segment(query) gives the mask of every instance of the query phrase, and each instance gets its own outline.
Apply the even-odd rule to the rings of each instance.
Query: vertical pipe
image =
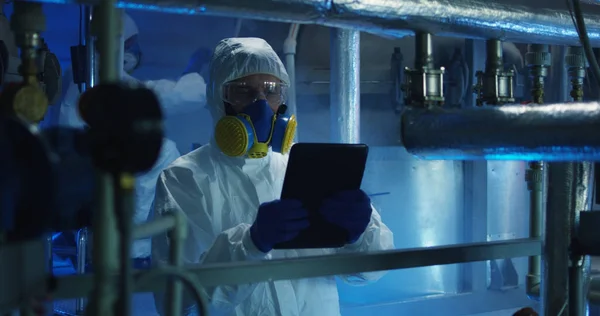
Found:
[[[95,80],[94,76],[95,72],[95,44],[94,37],[91,31],[92,13],[92,6],[85,6],[84,12],[83,31],[83,37],[82,42],[86,48],[86,78],[85,83],[82,88],[82,92],[95,85]],[[76,269],[78,274],[84,274],[88,255],[88,228],[82,228],[77,233],[77,260]],[[75,315],[84,315],[87,299],[83,297],[77,299],[76,302]]]
[[[498,70],[504,70],[503,51],[502,42],[499,40],[493,39],[486,41],[486,50],[487,54],[486,63],[486,72],[493,73]]]
[[[477,242],[483,242],[487,240],[488,232],[487,221],[488,223],[488,209],[487,211],[488,200],[487,191],[488,193],[487,163],[484,159],[480,161],[464,161],[465,200],[465,213],[464,217],[466,226],[464,243]],[[479,40],[465,39],[465,58],[467,62],[469,70],[468,76],[469,76],[468,92],[465,99],[464,108],[472,108],[476,106],[476,97],[473,91],[476,81],[476,72],[485,67],[485,55],[483,54],[485,47],[484,41]],[[465,292],[475,292],[484,291],[488,288],[487,273],[487,262],[474,262],[461,265],[464,270],[464,284],[463,288]]]
[[[284,42],[283,49],[285,57],[286,68],[290,80],[286,105],[288,106],[289,114],[297,116],[296,77],[295,64],[297,44],[297,36],[299,31],[300,25],[298,24],[291,24],[288,36]],[[296,131],[294,142],[298,142],[298,134]]]
[[[586,299],[587,287],[586,280],[588,279],[590,271],[590,259],[577,253],[570,253],[569,264],[569,316],[580,316],[587,315],[588,308]],[[592,209],[593,201],[591,194],[593,193],[594,167],[594,163],[581,163],[575,165],[574,176],[575,186],[572,190],[572,197],[574,201],[570,204],[574,206],[571,210],[572,222],[572,229],[571,233],[574,237],[575,229],[579,226],[580,214],[581,211],[589,211]],[[583,81],[587,64],[583,51],[580,47],[571,47],[567,48],[563,47],[564,53],[562,57],[564,63],[561,69],[564,73],[562,80],[565,86],[565,95],[567,92],[568,81],[571,81],[572,89],[570,95],[575,102],[583,100]]]
[[[526,172],[527,185],[530,192],[529,225],[529,238],[542,238],[544,215],[544,187],[545,179],[544,175],[545,171],[543,162],[532,162],[529,169]],[[528,257],[528,272],[526,280],[526,294],[532,299],[539,300],[541,282],[542,266],[542,260],[541,256]]]
[[[114,314],[115,288],[111,277],[117,270],[118,254],[116,250],[119,244],[115,217],[114,176],[102,171],[97,172],[96,195],[93,230],[95,235],[93,240],[94,287],[91,304],[92,308],[87,314],[93,316],[102,316]],[[95,27],[98,34],[99,52],[102,59],[99,65],[99,83],[113,83],[119,81],[119,73],[123,66],[118,64],[119,48],[119,33],[121,22],[119,11],[115,8],[117,0],[103,0],[97,7]]]
[[[133,287],[132,264],[130,260],[131,254],[131,248],[133,241],[132,233],[133,227],[134,206],[135,204],[134,190],[135,178],[127,174],[124,174],[119,177],[114,177],[115,197],[115,208],[119,230],[121,234],[120,255],[120,272],[119,295],[117,303],[119,315],[131,315],[131,303]]]
[[[583,275],[585,263],[582,259],[578,263],[570,259],[569,249],[574,225],[578,219],[580,210],[588,210],[591,206],[591,195],[593,168],[592,164],[588,162],[572,163],[553,163],[549,165],[548,176],[548,208],[546,217],[545,256],[544,265],[545,269],[543,286],[544,298],[544,315],[555,316],[568,311],[571,316],[583,315],[584,311],[583,297],[584,289]],[[574,286],[571,290],[571,294],[569,295],[569,286]],[[569,296],[573,297],[573,301],[569,302]],[[573,304],[566,311],[569,303]],[[573,278],[571,285],[569,278]]]
[[[530,195],[530,230],[529,234],[531,238],[537,238],[541,237],[544,226],[544,219],[546,188],[545,190],[546,180],[546,166],[544,162],[530,162],[529,168],[526,172],[526,179]],[[548,45],[534,44],[530,44],[527,48],[527,52],[525,58],[532,83],[531,95],[534,103],[541,104],[544,102],[544,95],[545,79],[548,75],[548,71],[551,65],[551,55]],[[541,297],[542,289],[542,256],[529,257],[528,264],[528,274],[526,282],[526,293],[531,298]],[[555,289],[545,287],[547,296],[551,296]],[[548,299],[545,296],[542,300],[542,309],[547,303]],[[544,271],[548,271],[550,263],[544,262]],[[549,232],[546,226],[545,233]],[[551,220],[547,217],[547,221]]]
[[[290,80],[290,86],[288,90],[287,102],[286,104],[290,112],[289,113],[297,116],[296,98],[295,79],[295,53],[287,53],[285,55],[286,69],[288,73]]]
[[[84,13],[85,18],[84,25],[86,26],[85,31],[86,59],[86,88],[90,88],[95,86],[97,70],[96,55],[96,45],[95,38],[91,30],[91,26],[93,14],[93,10],[92,6],[86,6]]]
[[[119,66],[119,78],[123,78],[124,74],[124,47],[125,41],[123,33],[123,29],[121,29],[119,33],[119,41],[120,45],[119,46],[119,53],[117,62]]]
[[[87,315],[95,316],[114,315],[114,308],[116,289],[112,278],[117,270],[118,254],[117,250],[119,246],[114,209],[114,193],[112,180],[112,176],[99,170],[96,177],[96,199],[94,204],[96,208],[94,214],[93,229],[94,235],[93,242],[93,253],[92,260],[94,271],[94,287],[91,301],[88,306]]]
[[[331,141],[337,143],[358,143],[360,140],[360,31],[334,28],[331,29],[330,56],[331,78],[330,94],[331,120]]]
[[[174,267],[181,267],[183,264],[183,246],[187,233],[187,227],[185,221],[179,213],[173,213],[169,216],[175,216],[176,224],[174,228],[169,232],[172,242],[170,246],[170,265]],[[167,290],[167,316],[178,316],[181,314],[181,310],[183,294],[183,285],[180,281],[175,279],[170,281]]]
[[[569,90],[569,84],[570,80],[568,70],[565,66],[565,60],[567,53],[567,47],[563,46],[559,46],[556,50],[556,55],[558,55],[556,62],[556,67],[553,68],[558,70],[557,77],[559,78],[559,82],[557,86],[557,102],[567,102],[571,100]],[[555,56],[553,52],[553,57]]]
[[[48,234],[46,237],[45,249],[46,253],[47,264],[46,266],[48,274],[53,272],[53,251],[52,247],[53,243],[52,234]]]
[[[83,228],[77,231],[77,245],[76,243],[77,251],[77,255],[76,270],[77,274],[84,274],[87,261],[88,232],[87,228]],[[86,302],[86,298],[81,297],[76,300],[76,315],[84,315]]]
[[[288,107],[289,113],[298,117],[298,111],[296,105],[296,47],[298,44],[297,40],[298,36],[298,29],[300,29],[300,24],[290,24],[290,30],[288,36],[283,43],[283,52],[285,56],[285,67],[288,73],[288,77],[290,78],[290,85],[288,92],[286,103]],[[294,142],[298,142],[298,133],[297,131],[294,137]]]
[[[582,256],[580,257],[572,258],[569,267],[569,298],[568,302],[569,310],[569,316],[582,316],[586,315],[586,302],[584,294],[584,271],[583,267],[584,261],[584,257]]]
[[[89,62],[88,49],[87,51],[88,35],[90,31],[90,26],[87,14],[88,14],[88,10],[89,6],[80,5],[80,20],[81,18],[80,24],[79,41],[80,45],[84,45],[86,48],[85,62],[84,69],[85,70],[84,79],[83,83],[77,85],[81,94],[86,91],[88,87],[87,75],[89,71],[87,67]]]
[[[103,0],[99,6],[99,13],[97,16],[99,24],[96,24],[101,28],[98,35],[99,51],[102,58],[99,69],[99,78],[101,83],[113,83],[120,80],[120,72],[123,67],[119,63],[120,48],[121,46],[120,39],[122,24],[120,17],[119,10],[115,8],[116,0]]]
[[[415,61],[415,69],[429,68],[434,68],[433,55],[433,47],[431,34],[427,33],[417,33],[415,36],[415,41],[416,51],[419,52],[419,56],[416,56]]]

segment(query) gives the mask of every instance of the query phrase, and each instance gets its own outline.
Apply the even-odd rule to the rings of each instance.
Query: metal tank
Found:
[[[529,227],[529,194],[525,179],[526,163],[521,161],[487,161],[487,241],[494,241],[528,237]],[[493,290],[500,290],[524,284],[527,267],[527,258],[513,258],[515,259],[497,260],[488,263],[487,276],[487,286]]]
[[[463,236],[464,199],[463,166],[462,162],[444,161],[423,161],[415,159],[401,147],[383,146],[370,148],[369,158],[362,189],[372,196],[372,202],[380,213],[384,222],[394,232],[394,240],[397,248],[426,247],[458,243],[462,242]],[[382,303],[391,303],[422,296],[450,293],[458,293],[460,285],[460,265],[447,265],[394,271],[390,272],[377,283],[363,287],[352,287],[339,283],[340,300],[343,308]]]

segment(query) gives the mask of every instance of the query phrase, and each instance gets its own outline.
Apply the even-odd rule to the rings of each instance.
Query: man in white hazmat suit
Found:
[[[129,75],[140,65],[141,51],[137,42],[138,28],[133,19],[125,13],[123,17],[125,49],[124,56],[124,69],[123,82],[141,83],[156,93],[160,101],[165,116],[199,109],[205,104],[205,92],[206,86],[203,78],[196,72],[191,72],[181,77],[178,81],[164,80],[141,82]],[[146,221],[153,201],[156,182],[161,171],[181,155],[180,154],[174,141],[164,138],[160,155],[151,171],[138,175],[136,179],[136,207],[134,217],[135,223],[141,223]],[[85,122],[80,118],[77,106],[80,93],[77,85],[71,79],[64,100],[60,103],[58,125],[67,127],[84,128]],[[132,248],[132,257],[137,259],[136,266],[140,268],[149,266],[149,260],[151,248],[149,239],[135,241]]]
[[[320,212],[327,220],[344,228],[348,234],[348,245],[339,249],[272,250],[275,244],[290,240],[310,224],[300,202],[292,200],[279,200],[287,164],[287,154],[294,134],[288,132],[295,127],[295,119],[285,115],[282,105],[284,98],[283,90],[289,83],[288,75],[278,56],[264,40],[256,38],[229,38],[221,41],[216,47],[209,67],[210,71],[207,93],[207,104],[215,122],[215,133],[210,143],[178,159],[161,174],[156,189],[154,217],[172,211],[183,213],[189,224],[189,234],[185,243],[184,260],[186,264],[202,264],[262,260],[342,253],[374,251],[394,248],[392,233],[382,222],[379,214],[373,210],[368,197],[361,191],[344,192],[324,202]],[[335,277],[277,281],[248,285],[220,286],[207,289],[211,315],[259,316],[263,315],[330,316],[340,315],[339,301]],[[168,262],[168,237],[165,233],[152,239],[152,259],[154,265]],[[358,273],[360,274],[338,276],[350,284],[362,284],[379,279],[383,273]],[[248,131],[240,128],[249,121],[253,128],[254,142],[240,145],[235,136]],[[157,309],[162,312],[161,296],[157,294]],[[240,117],[248,119],[244,124]]]

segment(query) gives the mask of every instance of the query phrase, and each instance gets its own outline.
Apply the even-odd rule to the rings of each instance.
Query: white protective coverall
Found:
[[[197,73],[191,73],[183,76],[177,81],[163,79],[154,81],[141,82],[127,74],[124,71],[122,81],[132,83],[141,83],[155,92],[161,103],[163,114],[166,118],[171,115],[195,111],[203,107],[206,101],[206,85],[204,79]],[[141,223],[146,221],[151,208],[156,184],[160,172],[181,155],[174,141],[164,138],[160,156],[151,170],[136,177],[136,207],[134,217],[135,223]],[[65,81],[70,83],[60,107],[60,112],[57,125],[66,127],[81,128],[85,127],[85,122],[80,118],[77,107],[80,94],[77,86],[73,81],[71,68],[65,72]],[[132,258],[143,258],[150,257],[151,248],[150,239],[134,241],[132,249]],[[138,34],[138,27],[128,14],[124,14],[124,40]]]
[[[260,204],[280,198],[288,157],[272,151],[263,159],[234,158],[224,155],[215,144],[213,139],[210,143],[178,159],[162,173],[157,184],[155,202],[154,217],[168,211],[177,211],[184,214],[189,224],[189,234],[185,243],[184,260],[186,264],[202,264],[257,260],[263,260],[353,252],[366,252],[394,248],[392,232],[382,223],[379,213],[374,211],[369,225],[359,241],[342,249],[274,250],[266,254],[258,250],[250,238],[250,226],[254,221]],[[221,286],[206,289],[210,300],[211,315],[262,316],[340,316],[338,293],[334,276],[308,279],[276,281],[249,285]],[[223,83],[253,74],[270,74],[289,84],[288,74],[278,56],[264,40],[256,38],[233,38],[221,41],[216,48],[210,66],[210,79],[207,91],[207,103],[215,123],[225,114],[221,88]],[[168,237],[164,234],[152,238],[152,259],[154,265],[168,262]],[[361,274],[339,276],[347,282],[358,285],[379,279],[383,273],[359,273]],[[157,309],[162,313],[161,298],[157,297]]]

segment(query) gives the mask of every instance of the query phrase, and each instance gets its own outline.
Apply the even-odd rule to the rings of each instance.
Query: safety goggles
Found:
[[[256,83],[240,82],[234,81],[223,84],[223,93],[222,97],[223,101],[235,106],[244,106],[255,102],[260,99],[264,99],[272,106],[276,107],[284,103],[288,86],[280,82],[275,82],[271,81],[267,82]]]

